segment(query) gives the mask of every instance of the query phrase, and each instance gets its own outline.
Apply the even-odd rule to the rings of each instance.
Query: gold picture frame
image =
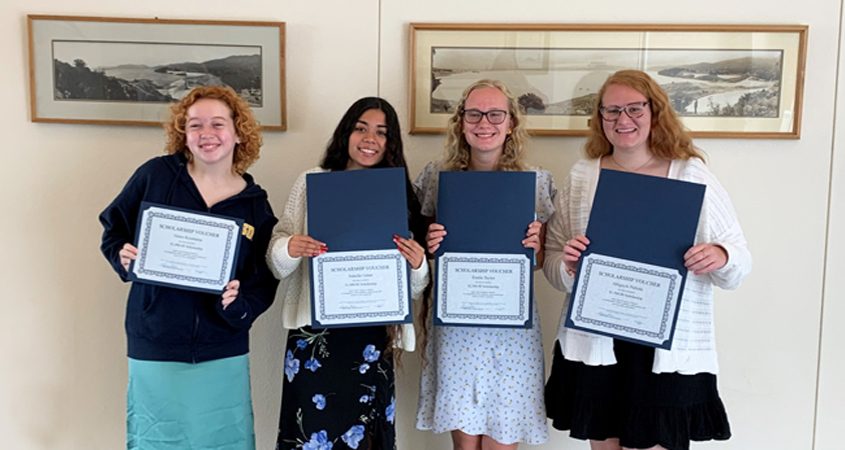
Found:
[[[587,134],[589,117],[598,89],[607,76],[619,69],[629,68],[645,70],[667,90],[675,108],[694,137],[800,139],[801,112],[808,28],[804,25],[746,25],[520,24],[410,23],[410,133],[441,133],[464,88],[475,80],[494,77],[506,83],[527,110],[527,122],[530,133],[539,135],[582,136]]]
[[[194,20],[179,20],[74,16],[27,15],[31,121],[37,122],[122,125],[160,125],[167,117],[169,105],[195,86],[213,84],[232,86],[249,104],[264,130],[285,130],[287,125],[285,87],[285,22]]]

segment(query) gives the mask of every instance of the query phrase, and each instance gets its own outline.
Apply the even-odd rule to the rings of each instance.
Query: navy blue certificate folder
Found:
[[[536,176],[535,172],[440,172],[439,179],[437,213],[436,221],[445,227],[447,234],[436,252],[436,263],[435,278],[439,277],[444,253],[475,253],[525,255],[530,262],[534,259],[533,250],[522,246],[528,226],[535,218],[535,198]],[[528,300],[520,327],[532,327],[533,278],[529,264],[526,276],[529,280]],[[445,325],[440,319],[441,293],[435,288],[435,325]],[[451,323],[448,325],[489,326],[481,320],[464,323]]]
[[[572,291],[574,297],[577,292],[584,259],[591,254],[603,255],[677,270],[681,276],[677,292],[682,293],[686,278],[687,270],[684,265],[684,255],[694,242],[706,186],[699,184],[666,178],[602,169],[594,198],[586,234],[591,243],[583,254]],[[681,297],[671,315],[671,330],[668,340],[657,345],[612,334],[606,334],[612,337],[666,349],[670,348]],[[566,321],[566,327],[582,329],[574,324],[572,319],[574,302],[571,301]]]
[[[440,172],[439,177],[439,190],[436,221],[446,227],[447,233],[435,255],[439,256],[444,252],[469,252],[525,254],[529,259],[533,258],[533,251],[524,247],[521,242],[525,237],[528,225],[534,220],[536,174],[532,172],[500,172]]]
[[[394,233],[409,238],[405,176],[404,168],[371,169],[308,174],[306,178],[308,230],[309,236],[327,244],[329,251],[374,250],[396,248],[393,238]]]
[[[393,235],[409,237],[405,168],[378,168],[371,169],[308,174],[306,178],[307,202],[307,231],[309,236],[326,244],[329,252],[318,258],[310,258],[311,278],[312,326],[316,328],[368,326],[392,323],[409,323],[413,320],[410,290],[409,265],[399,252],[384,257],[383,251],[397,250]],[[373,299],[359,293],[364,291],[393,292],[391,288],[377,282],[379,270],[385,270],[389,261],[389,266],[396,268],[394,281],[398,284],[398,298],[387,299],[393,309],[376,311],[364,306]],[[328,269],[331,264],[342,272],[351,271],[369,278],[372,289],[348,281],[342,294],[332,294],[327,281],[315,286],[318,275],[326,275],[334,270]],[[349,307],[341,312],[336,307],[338,300]],[[372,266],[364,268],[358,264],[366,263]],[[371,252],[351,255],[347,252]]]

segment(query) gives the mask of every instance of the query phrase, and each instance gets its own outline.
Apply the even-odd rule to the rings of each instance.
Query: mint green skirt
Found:
[[[127,450],[253,450],[255,446],[253,419],[250,391],[248,354],[195,364],[176,362],[152,361],[128,359],[129,378],[127,394]]]

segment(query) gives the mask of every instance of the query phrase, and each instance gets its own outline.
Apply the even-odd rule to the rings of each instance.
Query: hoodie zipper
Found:
[[[182,176],[187,176],[193,188],[193,194],[200,203],[204,205],[204,201],[196,185],[187,173],[187,163],[181,162],[179,168],[180,174],[175,177],[167,196],[169,204],[177,184]],[[191,342],[191,359],[192,363],[196,364],[198,351],[197,346],[200,321],[200,317],[196,303],[193,303],[193,313],[194,317]],[[213,210],[215,207],[219,207],[231,201],[233,201],[250,190],[251,184],[247,181],[247,187],[241,192],[232,197],[223,200],[210,207],[205,205],[206,211],[211,214],[215,214]],[[255,206],[251,201],[253,210]]]

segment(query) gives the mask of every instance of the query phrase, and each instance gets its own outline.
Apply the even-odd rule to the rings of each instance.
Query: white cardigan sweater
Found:
[[[694,243],[712,243],[720,245],[728,252],[728,262],[724,267],[711,273],[700,276],[688,273],[671,350],[656,349],[652,370],[655,373],[671,373],[692,374],[705,372],[718,374],[718,364],[715,346],[713,304],[713,285],[726,289],[735,289],[751,270],[751,255],[727,193],[701,160],[694,158],[687,160],[672,160],[667,177],[703,184],[707,187]],[[571,292],[574,278],[566,272],[563,260],[563,248],[566,241],[577,235],[585,234],[600,171],[600,159],[582,159],[574,165],[556,200],[556,213],[549,222],[545,247],[546,253],[544,272],[552,285],[563,292]],[[562,317],[557,336],[564,358],[590,365],[608,365],[616,363],[612,338],[566,328]],[[568,309],[568,295],[563,310],[564,317]]]
[[[303,172],[294,183],[282,216],[274,231],[268,248],[267,259],[268,266],[277,278],[281,280],[277,295],[277,303],[281,303],[283,326],[289,329],[295,329],[311,324],[310,291],[310,271],[309,264],[302,264],[302,257],[294,258],[288,254],[287,245],[291,236],[295,234],[307,235],[307,217],[306,174],[326,172],[327,170],[317,167]],[[420,298],[429,278],[429,268],[425,261],[420,268],[410,271],[412,300]],[[397,342],[396,346],[406,351],[413,351],[415,347],[415,332],[412,324],[405,324],[402,331],[402,342]]]

